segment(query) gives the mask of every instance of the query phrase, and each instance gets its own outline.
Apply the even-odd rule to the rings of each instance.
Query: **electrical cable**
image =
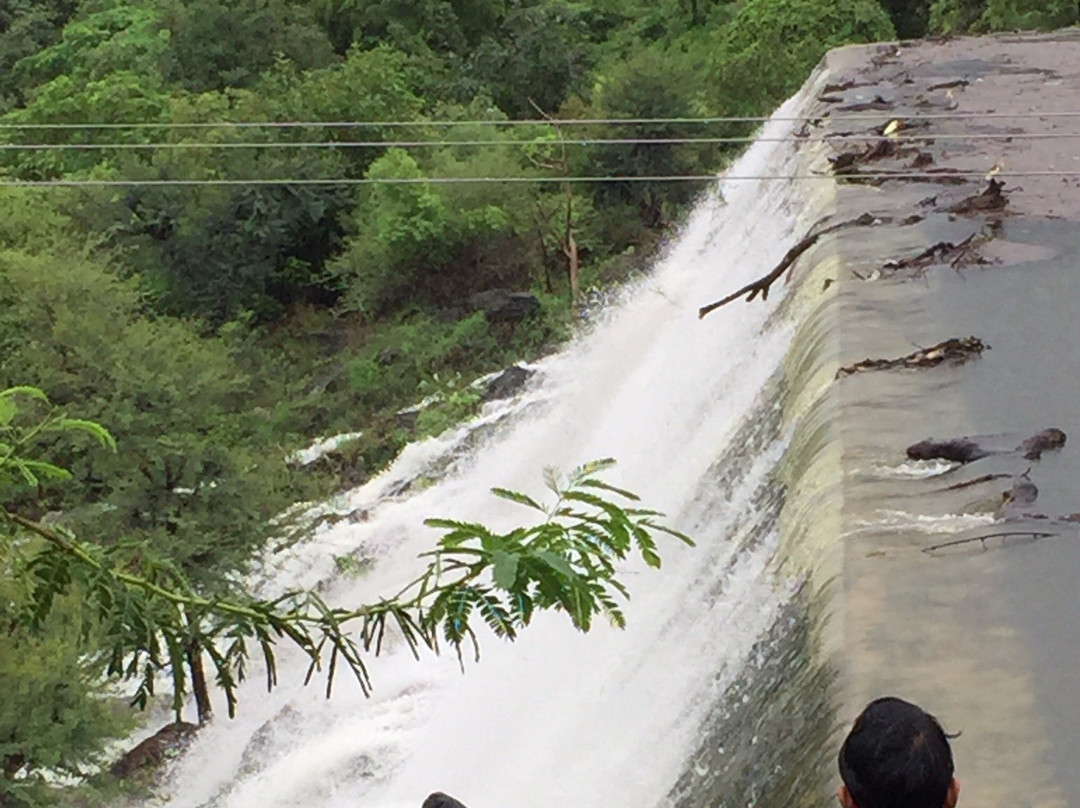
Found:
[[[828,113],[800,116],[731,116],[660,118],[532,119],[439,121],[285,121],[195,122],[55,123],[0,123],[0,130],[48,130],[173,129],[258,128],[281,129],[304,128],[368,128],[489,126],[500,127],[525,126],[546,126],[695,125],[706,125],[720,123],[814,122],[880,121],[882,117],[915,121],[929,120],[1012,119],[1051,119],[1080,117],[1080,111],[1030,112],[1020,113],[978,112],[902,113],[897,110],[886,110],[878,112],[833,115]]]
[[[0,187],[94,187],[98,188],[119,187],[270,186],[358,186],[381,185],[448,185],[493,183],[516,184],[552,184],[565,183],[584,184],[606,182],[691,182],[847,180],[852,181],[924,180],[928,182],[939,182],[944,179],[985,179],[991,176],[1010,179],[1048,177],[1080,179],[1080,167],[1075,171],[1042,170],[1038,171],[964,171],[830,174],[748,175],[679,175],[535,177],[422,177],[400,178],[276,178],[185,180],[155,179],[80,179],[22,180],[0,179]]]
[[[647,145],[699,145],[762,142],[835,142],[877,140],[886,136],[871,133],[861,134],[844,133],[817,137],[784,136],[780,137],[623,138],[565,139],[546,141],[505,140],[486,140],[338,141],[258,142],[246,141],[230,142],[80,143],[0,143],[0,151],[131,150],[246,149],[317,149],[485,147]],[[892,142],[928,143],[936,141],[1023,140],[1080,138],[1080,132],[1053,133],[995,133],[891,135],[886,138]]]

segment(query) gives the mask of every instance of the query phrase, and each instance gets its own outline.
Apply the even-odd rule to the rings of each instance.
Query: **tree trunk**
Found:
[[[192,684],[193,693],[195,697],[198,717],[198,724],[203,725],[212,720],[213,716],[212,706],[201,654],[198,650],[189,647],[187,651],[187,658]]]
[[[567,182],[565,186],[566,202],[565,235],[563,246],[563,251],[567,259],[568,278],[571,292],[571,306],[577,306],[580,302],[579,273],[580,265],[578,247],[573,234],[573,197],[571,185]]]
[[[568,262],[568,274],[571,291],[571,301],[573,305],[577,305],[580,301],[579,272],[580,268],[578,247],[574,238],[572,231],[568,231],[566,244],[564,249]]]

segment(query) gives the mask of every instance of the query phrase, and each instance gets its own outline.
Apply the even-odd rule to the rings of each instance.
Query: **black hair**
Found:
[[[860,808],[943,808],[954,773],[954,765],[948,737],[935,717],[915,705],[895,697],[884,697],[871,702],[855,721],[840,750],[838,761],[840,775],[854,803]]]

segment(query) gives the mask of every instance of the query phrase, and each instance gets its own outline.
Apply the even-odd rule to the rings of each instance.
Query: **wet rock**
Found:
[[[313,472],[337,478],[341,487],[351,487],[361,484],[367,479],[368,473],[361,455],[356,452],[345,452],[338,450],[330,450],[311,463],[307,464],[306,468]]]
[[[435,311],[435,318],[439,323],[446,324],[452,324],[457,322],[464,318],[468,313],[465,308],[457,307],[448,307],[444,308],[440,308]]]
[[[489,322],[515,322],[520,321],[540,310],[540,300],[531,294],[498,289],[494,289],[474,294],[469,299],[469,305],[472,310],[483,310]]]
[[[534,371],[518,366],[512,366],[488,383],[482,395],[484,402],[509,398],[521,391],[527,381],[533,375]]]
[[[312,523],[312,528],[317,528],[323,525],[333,526],[343,521],[346,521],[351,524],[359,524],[368,521],[370,517],[369,511],[360,507],[346,513],[340,513],[336,512],[321,514]]]
[[[376,355],[375,360],[378,365],[385,367],[392,365],[401,359],[404,355],[403,351],[399,348],[391,346],[381,349]]]
[[[416,427],[421,408],[417,407],[413,407],[396,412],[394,416],[395,425],[402,429],[412,432]]]
[[[176,756],[185,749],[198,729],[197,725],[184,722],[176,722],[166,726],[133,748],[112,765],[109,770],[110,774],[117,779],[126,779],[138,773],[147,772],[158,767],[167,760]]]

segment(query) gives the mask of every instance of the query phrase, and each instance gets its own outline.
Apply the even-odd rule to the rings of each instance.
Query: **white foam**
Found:
[[[280,653],[280,687],[268,696],[257,681],[245,684],[236,721],[221,720],[206,729],[173,773],[165,803],[176,808],[212,805],[230,808],[417,808],[429,791],[444,790],[475,808],[548,808],[552,806],[648,808],[661,804],[693,748],[697,725],[771,623],[781,598],[766,572],[775,542],[774,535],[738,556],[735,526],[753,524],[751,493],[766,481],[784,446],[773,444],[748,470],[723,508],[699,498],[720,495],[702,482],[788,349],[790,329],[766,324],[782,288],[766,303],[726,308],[700,321],[697,308],[768,272],[790,247],[799,190],[784,183],[719,182],[719,189],[701,202],[659,266],[627,301],[607,312],[589,336],[543,365],[543,381],[532,389],[515,424],[438,484],[412,495],[393,497],[394,485],[420,471],[462,437],[457,432],[408,449],[389,472],[349,495],[345,506],[369,509],[368,522],[336,524],[273,569],[277,588],[329,579],[327,598],[352,605],[396,590],[420,570],[416,555],[432,546],[436,534],[422,527],[424,517],[465,518],[505,528],[528,514],[486,493],[495,484],[541,496],[540,470],[610,456],[620,461],[608,480],[637,491],[648,505],[666,511],[675,525],[693,529],[698,548],[664,541],[660,573],[630,563],[622,573],[632,593],[625,632],[599,626],[587,637],[574,632],[563,614],[542,615],[513,646],[482,635],[483,660],[461,676],[454,658],[426,658],[417,664],[401,647],[370,663],[376,691],[369,701],[343,676],[331,701],[300,683],[306,663],[287,648]],[[791,142],[755,143],[731,171],[738,175],[794,173]],[[333,579],[332,555],[359,549],[378,558],[371,573],[359,580]],[[791,125],[777,121],[764,127],[771,138],[787,134]],[[722,515],[700,524],[706,506]],[[788,102],[778,115],[795,114],[798,102]]]

